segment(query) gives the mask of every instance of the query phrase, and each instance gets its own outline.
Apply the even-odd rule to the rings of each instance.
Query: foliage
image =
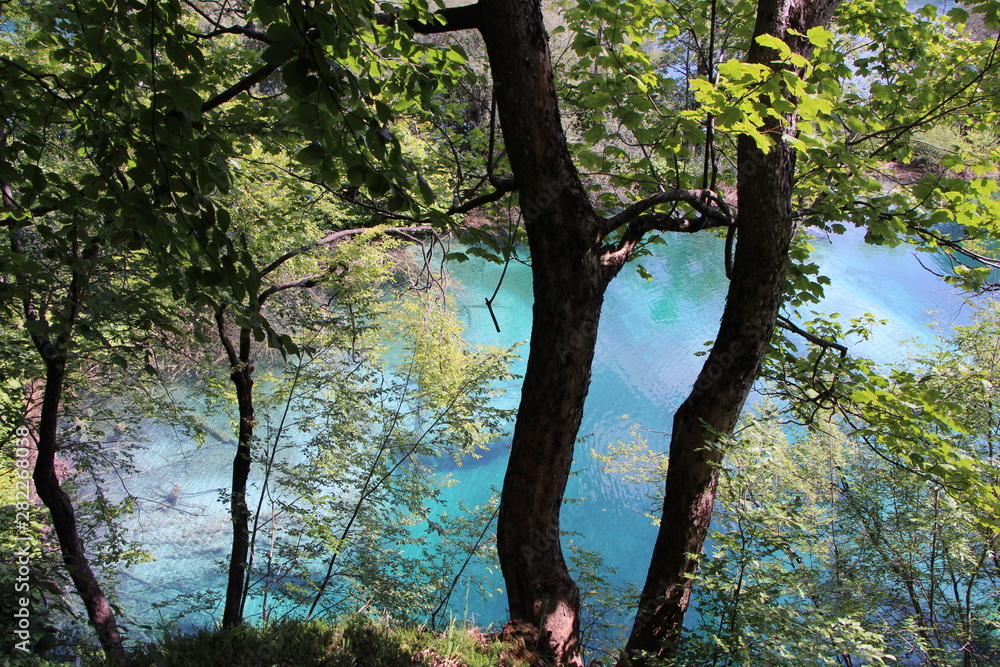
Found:
[[[325,7],[263,2],[234,9],[185,6],[178,2],[129,5],[95,0],[84,3],[31,5],[13,15],[0,43],[0,61],[7,83],[0,103],[5,121],[0,159],[8,203],[1,212],[6,229],[42,235],[48,255],[66,262],[79,239],[129,255],[142,250],[157,268],[156,286],[186,299],[215,301],[211,290],[223,282],[235,296],[255,291],[262,278],[247,238],[230,228],[240,213],[240,192],[231,192],[243,161],[260,161],[262,148],[289,178],[310,180],[335,193],[345,186],[363,188],[370,197],[395,210],[419,209],[433,194],[390,130],[400,112],[422,117],[435,109],[434,95],[462,75],[460,49],[416,42],[401,21],[402,32],[375,20],[374,5],[358,2],[358,13],[327,13]],[[34,279],[45,275],[40,267],[8,248],[2,257],[7,271]],[[410,20],[426,17],[427,7],[419,2],[389,11]],[[266,35],[241,26],[243,20],[264,20]],[[4,292],[29,289],[32,283],[4,284]],[[261,98],[238,96],[256,86]],[[233,83],[233,70],[247,75]],[[253,326],[262,336],[266,321]],[[281,78],[266,76],[280,68]]]
[[[598,469],[603,473],[616,475],[626,482],[654,489],[648,495],[650,507],[641,509],[654,525],[658,525],[662,508],[662,496],[658,487],[665,475],[669,457],[664,453],[655,451],[648,442],[648,429],[644,429],[639,423],[631,422],[629,429],[629,439],[609,446],[604,455],[592,449],[590,454],[598,463]],[[628,415],[623,415],[623,419],[627,419]]]
[[[992,664],[997,654],[995,606],[1000,585],[996,568],[996,430],[992,379],[997,371],[997,305],[994,301],[981,304],[969,325],[956,327],[954,336],[930,353],[915,359],[910,367],[874,376],[872,367],[844,382],[886,383],[881,390],[854,385],[848,396],[861,402],[855,413],[842,403],[840,416],[809,421],[810,429],[784,427],[773,407],[749,422],[731,448],[721,478],[717,529],[711,535],[712,555],[701,568],[700,623],[682,655],[738,664],[838,664],[838,655],[879,665],[888,658],[915,664]],[[807,365],[819,369],[814,349]]]
[[[580,636],[585,653],[590,656],[603,656],[609,658],[614,655],[628,629],[631,601],[639,594],[635,585],[627,582],[621,584],[618,569],[607,566],[600,552],[585,548],[571,541],[568,546],[571,571],[580,588],[582,618]]]
[[[807,425],[830,409],[843,421],[850,435],[880,451],[895,464],[937,484],[961,502],[975,508],[976,519],[986,528],[996,528],[1000,510],[995,459],[984,449],[992,438],[987,430],[975,430],[984,420],[969,385],[980,391],[991,383],[981,375],[992,373],[988,352],[996,309],[995,301],[983,302],[971,328],[956,328],[955,348],[944,345],[930,356],[916,358],[912,364],[881,368],[865,357],[834,354],[829,345],[811,342],[802,355],[785,336],[779,337],[765,374],[773,383],[771,392],[785,401],[788,418]],[[835,315],[808,321],[805,326],[820,341],[849,340],[870,335],[871,318],[857,318],[844,327]],[[971,332],[982,330],[981,338]]]
[[[512,350],[469,349],[457,319],[430,293],[398,292],[389,284],[403,269],[399,243],[374,230],[347,238],[329,248],[318,248],[298,266],[283,265],[275,284],[297,284],[303,269],[324,276],[322,281],[308,281],[302,288],[275,293],[263,315],[300,345],[301,353],[282,360],[267,356],[262,346],[254,348],[256,420],[251,498],[252,538],[246,597],[247,616],[265,623],[284,618],[296,604],[312,614],[338,614],[370,605],[400,619],[426,620],[459,576],[468,549],[480,556],[489,549],[472,539],[486,529],[495,508],[445,507],[439,499],[441,489],[454,483],[435,468],[442,462],[480,456],[504,430],[510,412],[493,406],[497,381],[509,378],[507,368]],[[208,415],[227,415],[235,426],[235,398],[225,368],[203,367],[185,385],[186,401],[203,405]],[[211,610],[202,597],[194,597],[187,611],[162,600],[168,614]]]
[[[336,622],[290,620],[260,628],[246,626],[230,630],[202,631],[193,636],[169,636],[158,646],[152,644],[132,655],[126,664],[137,667],[155,664],[194,667],[228,666],[233,664],[248,665],[294,664],[298,666],[351,667],[366,665],[391,667],[465,665],[469,667],[519,667],[522,663],[511,658],[512,648],[476,628],[454,624],[442,633],[433,633],[418,626],[397,625],[355,614]]]
[[[64,590],[66,583],[57,549],[46,536],[45,519],[40,508],[33,503],[25,500],[24,485],[18,483],[16,460],[13,447],[5,449],[0,465],[0,540],[3,558],[0,562],[0,610],[3,620],[0,630],[3,634],[0,649],[15,667],[43,667],[49,663],[39,656],[55,646],[55,636],[59,626],[67,622],[72,608]],[[19,628],[16,613],[22,613],[23,608],[30,614],[31,639],[27,644],[27,652],[14,646],[22,641],[13,631]],[[28,562],[28,576],[24,576],[21,566]],[[23,599],[29,601],[27,606],[22,604]],[[13,437],[6,442],[18,442]]]
[[[861,370],[823,346],[812,344],[803,355],[786,341],[779,348],[785,365],[772,366],[770,391],[785,403],[760,403],[726,445],[726,462],[719,471],[719,494],[707,551],[699,570],[692,624],[672,664],[759,665],[925,664],[991,665],[1000,653],[996,608],[1000,593],[1000,573],[997,569],[996,493],[997,469],[995,398],[1000,314],[996,300],[978,302],[969,323],[957,327],[934,348],[913,358],[905,368],[879,369],[866,360],[855,359]],[[660,457],[639,440],[623,444],[603,461],[608,470],[641,484]],[[864,336],[872,323],[859,320],[843,330],[829,328],[836,318],[819,318],[808,327],[816,335]],[[867,393],[883,382],[878,410]],[[792,376],[772,372],[776,368],[791,370],[795,358],[799,374]]]
[[[308,437],[297,455],[276,465],[277,482],[280,489],[275,514],[292,527],[285,539],[296,555],[291,566],[300,578],[283,592],[329,614],[366,604],[390,611],[394,617],[413,620],[426,618],[446,588],[457,556],[437,550],[463,533],[477,533],[480,523],[451,522],[437,498],[442,487],[454,483],[434,468],[434,461],[477,455],[497,438],[510,413],[491,406],[494,382],[507,377],[508,351],[469,351],[460,346],[461,335],[453,316],[424,297],[406,297],[393,310],[405,333],[388,337],[403,348],[395,363],[380,365],[377,357],[355,361],[332,349],[313,357],[297,374],[300,395],[293,400],[294,428]],[[441,326],[450,330],[448,337],[435,337]],[[336,582],[326,590],[332,576]]]
[[[776,414],[766,412],[760,419],[747,425],[727,453],[728,463],[720,475],[720,499],[708,554],[699,572],[699,592],[695,608],[697,621],[691,635],[683,642],[676,664],[759,665],[791,665],[892,664],[895,660],[883,636],[884,629],[873,612],[882,604],[870,586],[868,563],[844,555],[853,549],[852,532],[838,515],[839,477],[862,465],[843,443],[802,439],[792,442],[782,434]]]
[[[613,213],[664,188],[707,188],[731,194],[736,183],[735,152],[736,136],[750,136],[764,149],[772,140],[760,129],[779,114],[795,112],[798,136],[792,140],[800,165],[793,204],[802,223],[841,235],[849,222],[868,230],[866,241],[876,244],[910,243],[920,249],[953,253],[958,261],[949,279],[970,289],[990,280],[988,271],[960,247],[989,256],[994,248],[983,240],[996,237],[997,201],[994,196],[997,153],[993,135],[997,110],[981,84],[997,75],[995,40],[962,31],[969,14],[960,8],[939,17],[933,12],[912,12],[902,0],[887,3],[845,2],[831,29],[816,28],[804,37],[815,47],[809,60],[793,54],[784,40],[766,35],[757,41],[776,50],[782,69],[740,62],[749,44],[755,3],[675,2],[583,2],[564,9],[564,18],[573,56],[563,64],[560,92],[571,116],[575,154],[602,209]],[[787,290],[791,300],[809,302],[822,295],[822,283],[802,246],[792,257]],[[914,182],[898,180],[891,164],[927,154],[929,144],[952,143],[947,134],[960,135],[956,148],[935,156],[941,167],[916,174]],[[986,2],[971,10],[989,23],[993,5]],[[955,234],[941,234],[938,224],[958,222]],[[951,125],[942,125],[944,118],[959,118]]]
[[[1000,146],[1000,140],[994,131],[983,129],[967,128],[960,125],[948,125],[944,124],[930,127],[914,136],[914,159],[929,160],[938,165],[946,156],[954,154],[988,157],[991,152]]]
[[[119,527],[136,499],[105,490],[106,471],[127,472],[141,436],[122,423],[121,414],[141,413],[177,423],[196,440],[204,437],[190,415],[151,385],[154,373],[197,380],[210,406],[229,409],[227,380],[186,366],[185,354],[204,352],[213,313],[224,310],[255,339],[261,397],[259,537],[252,587],[266,615],[275,594],[337,610],[367,602],[413,619],[426,615],[449,580],[445,570],[493,508],[473,508],[452,527],[434,499],[443,480],[430,472],[436,460],[476,456],[497,438],[508,416],[493,405],[493,382],[506,378],[507,351],[470,351],[461,343],[459,326],[431,299],[409,298],[382,307],[393,245],[374,232],[321,252],[314,244],[330,231],[373,225],[372,215],[442,224],[447,207],[499,182],[507,167],[484,82],[486,66],[467,67],[467,54],[486,58],[478,43],[414,38],[414,25],[434,23],[428,3],[308,3],[261,0],[242,5],[85,1],[0,4],[0,183],[3,187],[0,311],[5,354],[0,359],[2,426],[16,425],[41,373],[32,342],[65,338],[57,352],[70,360],[69,399],[63,407],[64,449],[78,476],[68,487],[83,502],[84,536],[101,566],[144,558]],[[910,12],[904,2],[846,1],[832,30],[756,38],[775,52],[778,68],[740,62],[750,44],[754,3],[585,1],[564,8],[566,57],[559,70],[574,151],[601,213],[612,213],[668,187],[731,190],[737,177],[732,165],[737,137],[749,137],[766,150],[774,141],[761,127],[794,114],[799,172],[793,197],[799,223],[837,234],[849,223],[866,228],[866,241],[954,254],[953,283],[978,290],[990,282],[1000,208],[996,180],[996,43],[965,32],[970,10],[987,29],[996,27],[996,2],[947,13]],[[1000,525],[995,473],[980,450],[991,419],[966,407],[991,398],[994,378],[981,372],[990,351],[977,343],[952,356],[885,371],[862,359],[839,359],[823,344],[799,354],[787,338],[778,339],[769,366],[794,418],[808,424],[833,406],[849,443],[863,443],[946,490],[932,498],[892,477],[903,507],[929,501],[988,532]],[[770,515],[751,479],[725,478],[735,498],[727,553],[784,553],[782,540],[801,540],[832,522],[798,476],[805,463],[783,449],[785,489],[768,489]],[[790,647],[815,641],[816,631],[848,653],[878,661],[885,647],[852,621],[839,628],[760,606],[749,622],[719,596],[717,639],[734,660],[778,661],[788,645],[740,640],[735,628],[789,628]],[[826,562],[816,550],[809,567],[786,561],[781,572],[742,557],[718,559],[718,575],[755,568],[750,600],[776,595],[780,576],[801,577],[797,599],[820,599],[811,586]],[[810,260],[810,244],[802,235],[793,244],[785,295],[792,310],[819,301],[828,282]],[[521,239],[513,214],[503,235],[475,228],[463,236],[478,245],[451,256],[509,260]],[[924,156],[930,143],[936,167],[903,184],[886,177],[885,164]],[[866,322],[839,325],[826,317],[804,324],[814,337],[861,336]],[[262,310],[258,296],[285,280],[311,291],[277,296]],[[946,649],[917,622],[909,636],[927,654]],[[932,520],[921,533],[964,544]],[[796,514],[791,492],[808,497],[813,513]],[[973,561],[953,554],[940,560],[959,573]],[[793,38],[815,46],[810,59],[792,52]],[[608,597],[605,580],[587,575],[584,582]],[[600,566],[585,553],[577,566],[591,573]],[[821,598],[837,619],[843,599]],[[752,456],[740,460],[756,471],[767,463]],[[437,544],[451,544],[452,552],[430,556]],[[264,352],[265,344],[282,352],[282,362]],[[879,521],[915,523],[904,514]]]

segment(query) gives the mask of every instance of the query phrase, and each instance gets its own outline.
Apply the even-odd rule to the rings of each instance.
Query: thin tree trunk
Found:
[[[249,528],[250,514],[246,498],[248,479],[250,473],[254,419],[252,366],[249,362],[250,344],[250,329],[240,328],[239,351],[229,337],[224,311],[220,309],[216,314],[219,337],[226,350],[231,366],[231,379],[236,390],[239,417],[237,450],[233,461],[231,490],[231,519],[233,527],[232,544],[222,622],[224,627],[230,628],[242,625],[245,583],[250,541]]]
[[[33,476],[36,492],[49,510],[65,564],[76,589],[85,606],[90,622],[96,629],[100,643],[109,660],[115,663],[124,661],[125,655],[121,637],[113,611],[89,563],[79,536],[74,510],[70,498],[61,487],[55,469],[58,417],[66,370],[65,358],[59,348],[46,341],[38,341],[37,346],[44,359],[46,372],[43,400],[38,426],[37,454]]]
[[[57,323],[64,329],[54,341],[40,333],[31,333],[31,339],[44,364],[45,375],[41,406],[38,413],[36,455],[33,476],[35,491],[49,511],[67,570],[109,661],[114,664],[125,661],[125,653],[116,619],[105,594],[89,564],[78,530],[72,501],[61,487],[55,468],[59,411],[63,395],[66,372],[66,349],[70,342],[71,332],[78,319],[86,289],[86,274],[74,270],[68,289],[62,321]],[[48,327],[49,323],[38,311],[35,303],[29,298],[24,298],[24,317],[29,323]],[[95,241],[84,253],[82,259],[87,265],[97,256],[98,246]],[[2,183],[4,208],[10,208],[13,202],[8,184]],[[22,252],[19,240],[15,234],[10,241],[13,253]],[[79,260],[78,247],[73,244],[73,256]]]
[[[716,341],[690,394],[675,414],[661,523],[634,626],[619,667],[645,667],[653,656],[662,660],[671,657],[680,637],[698,563],[711,520],[720,464],[724,455],[719,440],[732,431],[765,356],[782,301],[782,293],[793,226],[791,203],[796,155],[781,134],[792,132],[793,122],[769,130],[776,144],[765,155],[750,136],[741,136],[738,141],[738,237],[729,292]],[[754,36],[769,34],[785,39],[796,53],[809,54],[809,43],[786,33],[790,27],[803,34],[811,27],[828,23],[839,0],[759,0]],[[746,60],[751,63],[772,64],[777,54],[753,41]]]
[[[231,377],[236,387],[239,415],[239,430],[237,451],[233,459],[231,498],[231,517],[233,525],[232,551],[229,566],[227,589],[222,622],[224,627],[235,627],[243,622],[244,585],[249,552],[249,524],[250,514],[247,502],[247,488],[251,465],[251,449],[254,414],[252,395],[252,379],[249,372],[241,370],[232,372]]]

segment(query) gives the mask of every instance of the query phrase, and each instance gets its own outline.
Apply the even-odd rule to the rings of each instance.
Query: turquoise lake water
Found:
[[[574,468],[563,512],[563,529],[577,534],[565,538],[602,554],[610,581],[642,585],[656,530],[644,513],[649,510],[648,492],[659,490],[627,484],[598,470],[590,450],[601,452],[620,440],[628,440],[632,422],[649,429],[649,446],[663,452],[668,444],[660,432],[669,431],[674,409],[684,398],[698,372],[702,358],[695,356],[715,334],[727,285],[722,266],[722,241],[710,235],[673,236],[640,261],[655,279],[647,281],[628,268],[610,286],[604,306],[590,390]],[[136,456],[139,474],[128,480],[130,491],[139,495],[141,509],[132,522],[132,538],[143,542],[158,559],[122,571],[118,588],[124,624],[132,626],[134,637],[144,634],[138,625],[158,626],[184,605],[177,597],[209,588],[222,592],[225,578],[212,567],[227,558],[231,536],[226,506],[220,501],[220,491],[228,486],[233,451],[230,443],[210,439],[201,448],[171,430],[153,428],[149,447]],[[839,312],[844,320],[868,313],[889,322],[877,330],[873,339],[853,346],[853,352],[885,363],[903,360],[910,351],[903,341],[931,342],[935,330],[927,325],[963,322],[967,313],[962,295],[926,270],[908,250],[866,247],[861,231],[851,229],[844,237],[816,238],[816,262],[833,282],[817,312]],[[450,267],[457,284],[452,298],[466,322],[472,342],[507,345],[528,340],[530,330],[531,294],[530,269],[517,263],[511,264],[493,308],[502,330],[498,335],[483,300],[491,296],[502,271],[500,266],[474,260]],[[447,489],[452,501],[473,505],[485,503],[492,487],[501,486],[506,459],[501,441],[499,454],[446,470],[462,483]],[[468,597],[461,583],[452,598],[454,614],[484,624],[505,619],[506,608],[502,594],[487,600]],[[176,508],[164,509],[161,500],[180,482],[184,489]],[[221,607],[190,617],[189,622],[205,625],[221,617]],[[930,3],[914,0],[910,9],[932,4],[945,11],[956,3],[945,0]],[[934,270],[947,267],[944,259],[921,255],[922,261]],[[492,588],[503,588],[499,574],[492,575]],[[623,617],[631,614],[632,601],[623,601]],[[486,575],[483,564],[475,564],[470,573]],[[517,383],[511,383],[511,404],[516,405]],[[523,372],[523,361],[513,370]]]
[[[591,454],[628,437],[633,421],[653,431],[669,432],[673,412],[693,383],[703,358],[695,355],[715,334],[727,285],[722,266],[722,240],[704,234],[672,237],[641,262],[655,280],[646,280],[627,268],[611,285],[604,305],[591,386],[575,462],[576,473],[569,483],[562,527],[577,534],[565,539],[602,554],[611,582],[642,584],[656,530],[644,513],[651,508],[646,494],[659,488],[638,487],[599,471]],[[123,573],[119,590],[126,615],[148,624],[161,613],[165,619],[178,607],[177,596],[210,587],[224,589],[222,576],[211,571],[213,562],[223,562],[229,551],[230,525],[218,493],[228,485],[233,445],[212,439],[200,447],[163,429],[136,461],[142,473],[129,481],[134,493],[149,499],[162,498],[179,481],[184,489],[176,509],[166,509],[154,502],[144,502],[134,524],[134,535],[152,548],[158,561],[135,566]],[[909,250],[868,247],[857,229],[841,237],[814,239],[816,261],[833,281],[818,312],[839,312],[844,319],[868,313],[890,322],[877,330],[874,339],[854,345],[854,352],[882,362],[900,361],[909,353],[904,340],[932,341],[934,330],[927,324],[961,322],[966,314],[962,295],[922,267]],[[456,283],[451,299],[467,324],[469,338],[476,343],[507,345],[529,339],[531,298],[530,268],[512,262],[493,307],[502,332],[497,333],[484,302],[494,291],[502,267],[475,260],[450,267]],[[485,503],[493,486],[501,486],[509,441],[497,443],[498,454],[445,470],[462,483],[445,490],[451,500],[473,505]],[[506,608],[502,594],[485,601],[467,593],[460,583],[453,597],[454,613],[485,625],[505,618]],[[649,433],[649,445],[660,452],[668,447],[664,435]],[[190,618],[197,623],[208,623],[222,612],[218,610]],[[154,602],[169,602],[167,609],[150,614]],[[503,588],[499,574],[492,575],[492,588]],[[469,573],[486,574],[483,564],[476,564]],[[935,257],[920,256],[925,265],[935,266]],[[514,370],[523,372],[523,359]]]

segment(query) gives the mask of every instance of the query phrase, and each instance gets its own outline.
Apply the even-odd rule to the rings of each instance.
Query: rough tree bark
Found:
[[[795,153],[784,138],[794,132],[794,119],[786,117],[784,125],[766,128],[776,143],[765,155],[747,135],[738,139],[738,238],[727,300],[716,341],[689,395],[674,417],[662,519],[635,623],[619,667],[646,667],[649,655],[661,659],[671,656],[680,635],[698,562],[712,515],[718,470],[723,454],[719,444],[720,437],[731,432],[760,369],[780,310],[789,247],[793,232],[792,207]],[[795,52],[807,56],[811,51],[810,43],[787,32],[791,28],[804,35],[809,28],[828,24],[840,0],[759,0],[754,36],[768,34],[784,39]],[[779,67],[776,52],[753,42],[746,61]]]
[[[505,144],[519,189],[526,232],[532,258],[534,302],[530,348],[498,518],[498,551],[509,599],[511,620],[529,623],[538,629],[537,648],[564,665],[582,665],[578,636],[579,624],[579,591],[568,571],[560,546],[560,510],[589,384],[600,311],[607,282],[600,262],[596,216],[568,153],[559,112],[539,2],[481,1],[481,30],[487,47]]]
[[[121,636],[114,613],[88,561],[78,530],[72,502],[60,485],[55,468],[55,454],[57,450],[57,436],[58,416],[66,370],[65,357],[58,352],[59,347],[40,339],[36,345],[45,358],[46,377],[42,408],[38,424],[37,441],[37,455],[33,476],[36,492],[49,510],[65,564],[78,594],[83,602],[90,622],[95,628],[103,650],[111,663],[123,662],[125,657]]]

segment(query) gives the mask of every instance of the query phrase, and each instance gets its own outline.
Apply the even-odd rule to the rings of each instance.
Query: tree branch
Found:
[[[490,179],[495,188],[492,192],[485,193],[460,204],[454,205],[447,210],[446,214],[450,215],[467,213],[483,205],[497,201],[507,194],[517,189],[516,181],[512,178],[508,179]]]
[[[201,33],[188,31],[189,35],[197,39],[210,39],[223,34],[235,34],[244,36],[266,44],[272,44],[273,42],[266,34],[246,27],[236,26],[217,26],[216,29],[208,33]]]
[[[735,221],[728,206],[721,197],[708,190],[696,190],[674,189],[658,193],[632,205],[624,211],[604,221],[599,229],[604,237],[624,225],[628,225],[617,245],[607,244],[602,251],[601,263],[618,271],[645,235],[652,231],[693,233],[713,227],[734,227]],[[700,214],[696,217],[684,217],[661,213],[644,213],[659,204],[685,202]]]
[[[639,227],[646,226],[644,232],[656,229],[663,231],[676,231],[691,232],[710,227],[727,226],[734,224],[734,219],[728,206],[723,199],[710,190],[690,189],[673,189],[657,193],[632,205],[620,213],[605,220],[600,232],[605,236],[624,225],[637,222],[641,218],[645,220]],[[686,218],[673,218],[657,214],[650,216],[642,216],[646,211],[660,204],[684,202],[698,212],[705,220],[695,229],[689,224],[680,224]],[[667,224],[667,220],[676,221],[674,225]],[[655,225],[666,225],[662,230]]]
[[[228,334],[228,329],[225,318],[225,309],[221,307],[216,310],[215,317],[218,332],[220,340],[224,347],[231,366],[235,368],[239,363],[239,356]]]
[[[190,0],[184,0],[184,4],[200,16],[216,30],[207,34],[188,31],[188,34],[199,39],[210,38],[222,34],[240,34],[269,44],[273,42],[263,33],[256,31],[251,28],[249,22],[246,26],[232,25],[224,25],[222,22],[221,10],[219,17],[215,18],[201,8],[197,3]],[[246,12],[237,12],[240,17],[246,19]]]
[[[327,271],[321,274],[316,274],[300,280],[283,283],[271,286],[260,293],[258,300],[261,305],[271,296],[277,293],[294,288],[301,288],[306,289],[317,286],[322,283],[324,278],[336,268],[332,265]]]
[[[431,221],[427,218],[419,218],[409,215],[404,215],[387,211],[376,204],[361,200],[354,196],[350,196],[322,181],[304,176],[284,167],[270,165],[304,182],[309,183],[321,188],[335,197],[347,203],[361,207],[387,219],[423,225]],[[445,215],[454,215],[466,213],[480,206],[497,201],[507,194],[517,189],[518,185],[513,177],[506,179],[495,177],[488,177],[489,182],[494,186],[495,190],[473,198],[458,205],[454,205],[441,213]]]
[[[631,222],[617,245],[608,244],[604,247],[601,257],[601,263],[607,266],[613,266],[616,270],[622,266],[645,235],[652,231],[694,233],[708,228],[732,225],[701,216],[696,218],[677,217],[666,214],[653,213],[636,217]]]
[[[387,234],[403,234],[407,232],[414,232],[433,231],[433,227],[426,225],[421,226],[382,228],[377,227],[365,228],[359,228],[336,231],[319,240],[286,253],[272,262],[259,273],[261,277],[268,275],[287,261],[299,255],[319,247],[328,246],[350,236],[375,231]]]
[[[283,63],[273,63],[264,66],[252,73],[246,76],[234,85],[208,100],[204,102],[201,108],[201,112],[205,113],[228,102],[241,93],[250,89],[278,70]]]
[[[810,342],[825,349],[834,349],[840,352],[842,357],[846,356],[848,352],[847,346],[821,337],[797,326],[786,317],[779,315],[777,317],[776,324],[784,329],[801,336]]]
[[[922,227],[911,225],[908,228],[915,233],[928,239],[932,240],[939,245],[953,250],[957,253],[971,260],[979,262],[988,267],[996,269],[1000,267],[1000,259],[982,254],[969,249],[963,246],[960,241],[953,241]]]
[[[406,21],[407,26],[419,34],[435,34],[465,30],[479,29],[481,23],[480,8],[478,3],[474,4],[447,8],[435,12],[434,16],[439,18],[441,22],[427,23],[416,21]],[[383,25],[395,26],[398,17],[387,14],[378,14],[376,18],[377,22]]]

